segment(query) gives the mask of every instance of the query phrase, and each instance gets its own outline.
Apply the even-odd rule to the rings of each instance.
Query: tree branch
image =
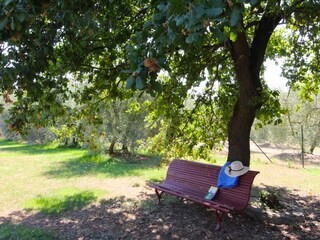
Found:
[[[284,13],[280,12],[276,14],[272,14],[270,13],[266,10],[265,14],[263,15],[255,32],[255,34],[251,45],[250,52],[251,64],[250,62],[251,67],[251,71],[253,75],[253,80],[255,81],[259,80],[259,75],[261,66],[264,60],[265,52],[271,36],[277,26],[280,22]]]

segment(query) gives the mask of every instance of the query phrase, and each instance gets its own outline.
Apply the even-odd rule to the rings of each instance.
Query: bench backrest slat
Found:
[[[171,185],[174,185],[178,188],[190,189],[190,191],[193,191],[200,196],[206,194],[210,186],[217,186],[218,177],[221,167],[219,166],[203,163],[188,161],[187,160],[175,159],[170,164],[168,169],[167,176],[165,182]],[[257,171],[249,171],[244,175],[240,176],[237,187],[229,189],[219,189],[218,193],[215,197],[213,201],[219,201],[232,204],[237,210],[242,210],[247,206],[250,196],[251,187],[253,182],[254,178],[258,173]]]

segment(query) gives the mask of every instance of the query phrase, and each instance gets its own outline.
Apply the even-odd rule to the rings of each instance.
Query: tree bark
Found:
[[[74,136],[73,135],[72,142],[72,146],[78,146],[78,142],[76,137]]]
[[[245,166],[249,166],[250,162],[250,141],[249,143],[251,129],[255,116],[255,111],[260,108],[259,104],[254,103],[255,97],[258,96],[258,91],[254,84],[253,78],[250,67],[250,49],[244,32],[238,33],[238,40],[231,44],[231,53],[233,58],[237,79],[239,83],[239,96],[233,111],[233,114],[228,126],[228,136],[229,144],[228,161],[241,161]]]
[[[67,146],[69,141],[69,139],[70,138],[66,137],[64,143],[65,146]]]
[[[122,148],[122,152],[126,154],[129,153],[129,150],[127,145],[123,144]]]
[[[310,149],[310,153],[313,154],[314,150],[317,145],[318,142],[320,138],[320,122],[319,120],[316,133],[311,145]]]
[[[228,126],[228,138],[229,142],[228,161],[241,161],[246,166],[250,166],[250,134],[257,110],[259,110],[263,104],[261,97],[262,87],[260,76],[261,67],[263,63],[266,50],[271,35],[281,19],[281,15],[273,15],[275,16],[264,15],[261,19],[252,41],[251,46],[249,46],[245,32],[238,32],[237,39],[235,42],[230,42],[230,49],[234,64],[237,80],[239,84],[239,96],[234,108],[232,116]]]
[[[110,144],[108,151],[109,154],[114,154],[115,152],[114,151],[114,147],[116,143],[116,141],[114,138]]]

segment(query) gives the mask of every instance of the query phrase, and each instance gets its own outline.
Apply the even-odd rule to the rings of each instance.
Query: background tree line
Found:
[[[1,135],[6,138],[43,144],[54,141],[63,146],[89,148],[92,152],[114,154],[115,152],[134,153],[140,150],[161,154],[166,154],[167,134],[170,134],[170,128],[163,117],[157,114],[158,108],[166,107],[166,103],[162,106],[151,97],[146,95],[121,100],[119,99],[106,101],[97,105],[93,103],[79,111],[79,107],[73,102],[69,102],[70,113],[60,118],[53,124],[41,127],[31,124],[26,132],[22,135],[10,129],[9,113],[12,103],[4,103],[5,109],[1,115]],[[320,147],[320,95],[314,96],[313,101],[302,100],[297,91],[280,92],[281,105],[285,106],[281,120],[278,124],[262,125],[260,121],[255,121],[255,128],[250,136],[258,143],[272,143],[280,148],[289,147],[300,148],[301,140],[301,126],[304,126],[304,136],[306,151],[312,154],[316,147]],[[182,144],[172,148],[172,156],[183,150],[185,156],[197,158],[210,156],[211,151],[219,149],[220,145],[216,145],[211,149],[202,149],[201,140],[199,145],[190,149],[181,148]],[[194,131],[195,127],[209,130],[205,123],[211,115],[203,114],[203,119],[198,118],[196,123],[190,121],[190,131]],[[183,107],[187,110],[192,108],[196,103],[190,98]],[[217,133],[207,131],[204,135],[194,140],[196,141],[209,135],[216,135]],[[183,122],[181,128],[187,127]],[[202,151],[208,151],[204,155]],[[199,135],[204,132],[200,131]]]
[[[261,124],[257,123],[255,128],[252,133],[253,139],[261,143],[272,143],[278,146],[283,147],[287,146],[288,147],[300,148],[301,146],[302,136],[305,147],[304,151],[313,154],[316,147],[319,147],[320,143],[320,95],[312,96],[313,101],[303,100],[302,101],[298,91],[290,91],[288,92],[282,92],[280,95],[282,104],[285,108],[281,124],[275,125],[270,125],[262,126]]]

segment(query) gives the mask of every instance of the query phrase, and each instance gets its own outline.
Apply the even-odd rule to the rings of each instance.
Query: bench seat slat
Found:
[[[176,188],[172,186],[168,186],[161,184],[158,185],[153,187],[159,190],[166,191],[164,192],[168,193],[196,202],[203,204],[210,207],[214,207],[214,208],[224,212],[228,212],[235,209],[235,208],[223,202],[216,201],[212,201],[204,199],[204,195],[198,193],[198,194],[191,190]]]

